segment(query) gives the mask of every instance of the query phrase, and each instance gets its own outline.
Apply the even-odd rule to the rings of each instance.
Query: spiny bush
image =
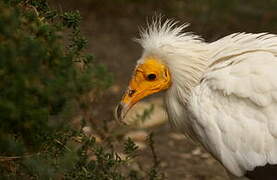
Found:
[[[124,179],[156,179],[160,177],[156,170],[156,164],[146,175],[130,168],[126,168],[131,160],[137,156],[137,146],[129,139],[122,146],[125,157],[123,158],[116,153],[111,140],[106,144],[99,144],[94,137],[84,134],[82,129],[88,120],[88,113],[91,102],[101,91],[108,87],[111,82],[111,77],[104,67],[96,63],[92,56],[83,52],[87,44],[87,40],[82,35],[79,27],[81,19],[79,12],[59,12],[50,8],[45,0],[0,0],[0,7],[0,175],[2,179],[93,179],[97,180]],[[72,120],[75,116],[81,114],[82,119],[77,122],[78,126],[74,126]]]

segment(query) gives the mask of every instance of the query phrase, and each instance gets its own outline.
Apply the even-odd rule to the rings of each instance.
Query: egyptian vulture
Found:
[[[137,102],[146,96],[165,90],[164,100],[170,122],[183,132],[204,146],[226,169],[230,175],[231,179],[260,179],[263,171],[273,179],[277,179],[277,50],[277,36],[273,34],[263,33],[254,34],[250,33],[237,33],[229,35],[211,43],[204,42],[199,36],[183,31],[189,25],[178,25],[174,20],[167,20],[162,23],[160,19],[157,19],[141,32],[141,36],[137,40],[143,48],[143,53],[138,61],[126,92],[116,110],[117,119],[123,119],[130,108]],[[265,170],[274,170],[269,173]]]

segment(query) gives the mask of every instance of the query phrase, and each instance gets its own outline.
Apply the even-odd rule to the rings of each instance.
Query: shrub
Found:
[[[6,0],[0,2],[0,123],[0,175],[2,179],[102,179],[157,179],[162,177],[157,171],[158,162],[155,154],[152,137],[149,137],[150,147],[154,156],[155,163],[149,171],[142,173],[132,168],[126,168],[132,159],[136,157],[138,148],[130,138],[121,145],[122,151],[126,156],[120,157],[115,151],[112,141],[117,139],[106,134],[107,143],[97,143],[94,137],[84,133],[82,129],[90,119],[89,108],[94,98],[111,83],[111,77],[104,67],[98,64],[91,55],[83,52],[88,41],[81,35],[79,26],[81,17],[78,11],[61,13],[50,8],[45,0]],[[79,120],[72,122],[76,116],[80,116]]]

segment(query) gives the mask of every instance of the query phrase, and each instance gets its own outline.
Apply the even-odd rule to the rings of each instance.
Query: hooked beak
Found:
[[[114,115],[117,121],[123,122],[122,121],[125,117],[130,108],[130,106],[129,106],[123,102],[121,102],[121,103],[117,105],[115,111],[115,115]]]
[[[137,102],[142,98],[139,94],[136,94],[136,90],[130,90],[130,88],[128,88],[128,89],[123,96],[121,100],[120,104],[118,104],[115,110],[115,114],[114,114],[117,121],[123,122],[122,120],[124,119],[127,113],[131,108]]]

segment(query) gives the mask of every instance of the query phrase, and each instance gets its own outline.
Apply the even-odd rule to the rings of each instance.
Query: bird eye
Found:
[[[150,80],[151,81],[156,79],[156,75],[154,74],[151,74],[147,75],[147,80]]]

